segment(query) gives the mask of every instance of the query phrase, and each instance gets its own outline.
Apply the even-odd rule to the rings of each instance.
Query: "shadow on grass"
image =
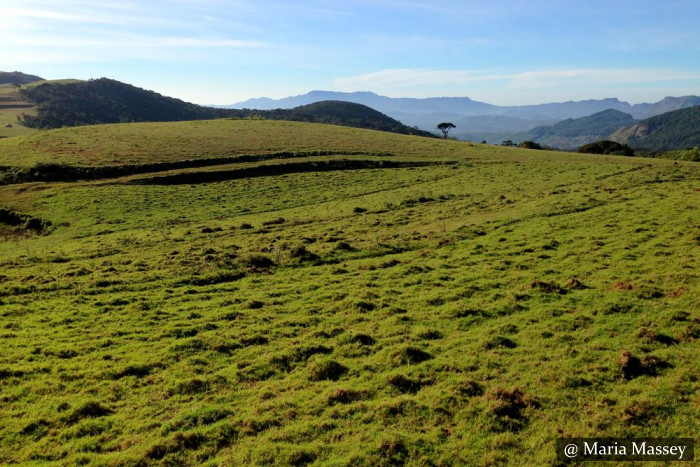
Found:
[[[323,172],[328,171],[374,169],[386,169],[431,166],[445,164],[425,161],[399,162],[383,160],[376,161],[364,160],[345,160],[340,160],[305,162],[296,162],[284,164],[267,165],[238,169],[207,172],[193,172],[164,176],[151,177],[132,181],[133,184],[154,185],[166,185],[197,184],[258,177],[273,176],[294,173]]]

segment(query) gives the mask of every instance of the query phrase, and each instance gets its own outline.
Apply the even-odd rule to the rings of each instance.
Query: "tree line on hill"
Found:
[[[641,149],[647,152],[663,151],[671,149],[680,149],[700,146],[700,105],[666,113],[643,120],[631,126],[621,128],[611,135],[610,139]]]
[[[568,119],[549,126],[536,127],[513,138],[504,140],[500,145],[536,149],[551,149],[558,148],[590,153],[650,157],[661,157],[696,161],[700,160],[700,105],[661,114],[641,121],[633,119],[630,115],[611,109],[578,119]]]
[[[18,71],[12,72],[0,72],[0,84],[13,84],[20,85],[27,84],[42,80],[44,79],[40,77],[35,75],[26,74]]]
[[[106,78],[75,83],[63,84],[46,83],[35,87],[25,88],[20,91],[23,98],[37,105],[37,115],[21,115],[22,123],[28,127],[45,129],[94,124],[194,120],[224,118],[260,118],[276,120],[287,120],[340,125],[406,134],[435,137],[432,133],[407,126],[367,106],[348,102],[332,101],[319,102],[290,109],[261,110],[247,109],[226,109],[200,106]]]
[[[225,116],[224,112],[195,105],[177,99],[166,97],[154,92],[142,90],[114,80],[100,79],[83,82],[66,84],[47,83],[34,87],[21,89],[20,93],[23,98],[38,105],[37,116],[23,115],[23,124],[29,127],[45,129],[91,124],[135,122],[140,121],[172,121],[215,118]]]

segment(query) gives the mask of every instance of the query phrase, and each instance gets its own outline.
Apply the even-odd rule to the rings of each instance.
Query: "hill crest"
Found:
[[[35,75],[26,74],[22,72],[16,71],[10,72],[6,72],[0,71],[0,84],[16,84],[20,85],[27,84],[45,79]]]
[[[201,106],[166,96],[111,79],[103,78],[81,82],[59,83],[45,83],[35,87],[21,89],[21,96],[37,105],[37,116],[24,115],[24,124],[30,127],[46,129],[59,127],[109,123],[181,121],[186,120],[203,120],[219,118],[262,118],[332,124],[423,136],[436,136],[430,133],[409,127],[369,107],[360,104],[337,101],[323,101],[291,109],[260,110],[215,108]]]

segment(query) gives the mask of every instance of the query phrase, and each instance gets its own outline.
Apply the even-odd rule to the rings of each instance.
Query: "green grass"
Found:
[[[29,102],[22,100],[19,94],[19,89],[35,87],[47,83],[52,83],[65,84],[77,82],[80,80],[64,79],[66,80],[43,80],[21,86],[17,89],[11,84],[0,84],[0,138],[6,138],[16,136],[24,136],[37,133],[37,130],[25,126],[18,121],[18,116],[25,114],[35,116],[37,111],[36,106]]]
[[[44,131],[25,137],[0,140],[0,166],[26,167],[41,163],[64,163],[74,165],[126,165],[220,158],[242,155],[294,152],[307,153],[317,151],[387,153],[408,157],[449,159],[455,157],[487,162],[496,162],[502,160],[527,160],[530,156],[542,160],[559,160],[563,157],[578,161],[605,161],[604,156],[532,151],[520,151],[516,157],[496,146],[479,145],[449,140],[445,141],[372,131],[359,132],[352,128],[284,121],[268,121],[220,119],[207,121],[100,125]],[[632,159],[621,163],[638,163]]]
[[[34,183],[0,186],[1,206],[52,221],[51,232],[40,236],[6,226],[0,249],[0,462],[48,464],[363,465],[555,465],[554,441],[561,436],[694,436],[699,426],[700,253],[698,211],[700,172],[694,163],[532,151],[417,138],[329,126],[280,122],[222,121],[102,126],[51,131],[0,141],[0,165],[30,166],[43,161],[96,166],[189,160],[286,151],[300,153],[299,158],[186,169],[193,171],[351,158],[453,162],[449,165],[303,173],[171,186],[131,183],[154,174],[76,183]],[[630,374],[623,350],[642,361],[641,374]],[[312,156],[309,151],[336,151],[336,155]]]
[[[36,113],[36,108],[29,103],[22,100],[16,88],[10,84],[0,84],[0,138],[4,138],[12,136],[21,136],[33,133],[36,131],[26,127],[18,122],[17,116],[23,113],[33,115]]]

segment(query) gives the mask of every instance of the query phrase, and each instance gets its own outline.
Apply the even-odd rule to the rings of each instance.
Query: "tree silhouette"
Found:
[[[456,127],[457,126],[452,123],[448,122],[443,122],[438,125],[437,128],[438,129],[443,132],[444,138],[445,139],[447,139],[448,134],[449,130]]]

